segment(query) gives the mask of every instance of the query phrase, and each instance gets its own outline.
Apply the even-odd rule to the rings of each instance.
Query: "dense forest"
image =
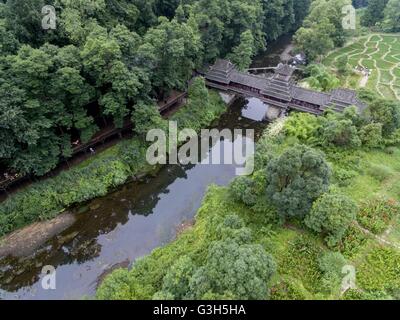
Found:
[[[82,1],[58,0],[1,0],[0,5],[0,136],[0,157],[1,165],[16,173],[42,175],[55,167],[62,158],[68,158],[72,152],[71,142],[79,139],[83,142],[89,141],[103,123],[113,123],[119,128],[127,118],[135,123],[139,114],[144,117],[154,114],[154,101],[162,99],[173,89],[184,90],[195,69],[200,68],[219,57],[228,57],[236,62],[249,64],[253,55],[265,49],[269,42],[288,32],[295,31],[301,24],[309,9],[310,0],[275,0],[271,1],[251,0],[183,0],[104,0]],[[44,30],[41,25],[42,19],[42,7],[46,5],[53,5],[56,9],[56,30]]]

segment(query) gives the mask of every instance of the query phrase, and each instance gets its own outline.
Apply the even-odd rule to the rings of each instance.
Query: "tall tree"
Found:
[[[362,25],[367,26],[375,26],[377,23],[382,21],[384,17],[384,10],[389,0],[369,0],[367,8],[362,17],[361,20]]]
[[[329,246],[335,246],[342,238],[352,222],[355,220],[358,210],[356,203],[351,199],[346,196],[338,194],[325,194],[315,202],[311,211],[306,217],[305,222],[308,227],[316,232],[322,233],[326,235],[326,240]]]
[[[317,198],[328,190],[330,177],[331,172],[324,155],[318,151],[303,145],[297,145],[287,150],[281,155],[270,161],[267,167],[267,197],[272,203],[283,217],[304,217],[309,211],[313,203]]]
[[[384,11],[384,17],[382,25],[386,32],[399,32],[400,30],[400,1],[398,0],[389,0],[386,7]]]
[[[237,66],[239,70],[243,70],[247,69],[250,65],[255,52],[254,43],[254,38],[250,30],[242,33],[241,40],[239,45],[233,49],[233,53],[229,57],[232,62]]]

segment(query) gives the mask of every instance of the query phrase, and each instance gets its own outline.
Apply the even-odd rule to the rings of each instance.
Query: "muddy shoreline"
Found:
[[[17,257],[25,257],[31,255],[49,240],[55,236],[61,233],[74,224],[76,220],[76,216],[69,212],[62,214],[51,220],[32,224],[28,226],[13,232],[10,234],[3,237],[0,241],[0,259],[8,256]]]

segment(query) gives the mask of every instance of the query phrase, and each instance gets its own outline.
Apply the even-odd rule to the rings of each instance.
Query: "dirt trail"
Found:
[[[370,231],[364,228],[357,222],[355,224],[357,228],[358,228],[364,233],[373,238],[379,243],[383,245],[386,245],[391,246],[400,250],[400,246],[386,239],[381,236],[376,235]]]

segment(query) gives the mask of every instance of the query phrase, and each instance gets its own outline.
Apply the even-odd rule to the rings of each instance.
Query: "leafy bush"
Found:
[[[301,280],[305,289],[311,293],[317,293],[320,289],[320,283],[322,275],[318,262],[318,258],[322,255],[323,250],[311,236],[304,234],[299,234],[296,238],[289,241],[288,245],[288,249],[279,256],[275,257],[279,259],[278,268],[278,273],[281,275],[293,277]]]
[[[206,236],[194,248],[188,245],[193,243],[193,238],[188,242],[183,238],[165,248],[154,251],[151,255],[136,262],[132,270],[125,272],[121,271],[114,273],[107,277],[99,289],[97,295],[98,299],[115,299],[121,297],[131,299],[183,299],[187,298],[204,299],[268,299],[271,276],[275,273],[276,267],[274,260],[260,245],[252,244],[251,234],[239,217],[234,215],[228,215],[216,227],[214,223],[222,217],[215,216],[211,218],[208,214],[207,220],[199,219],[195,232],[202,230],[204,222],[211,227],[206,230],[214,235],[210,237]],[[194,234],[186,236],[190,238]]]
[[[369,148],[375,148],[382,147],[383,145],[382,128],[382,124],[378,123],[371,123],[361,128],[361,129],[359,133],[361,141],[362,141],[363,145]]]
[[[288,136],[297,138],[301,142],[312,142],[315,137],[316,132],[320,125],[320,123],[317,117],[313,115],[306,113],[295,113],[288,118],[284,125],[285,132]]]
[[[372,164],[368,170],[368,174],[377,180],[377,181],[382,182],[384,181],[391,176],[393,172],[392,171],[390,168],[384,165],[382,165]]]
[[[312,295],[306,290],[300,280],[289,276],[282,276],[279,280],[273,287],[271,290],[271,300],[308,300],[312,299]]]
[[[391,199],[379,198],[375,198],[366,201],[361,204],[357,219],[362,226],[375,234],[382,234],[388,227],[395,217],[399,215],[400,211],[400,207],[397,201]]]
[[[304,223],[311,229],[316,232],[327,234],[326,238],[327,244],[331,247],[335,246],[343,237],[350,224],[355,220],[358,208],[354,201],[344,195],[336,194],[325,194],[315,202],[311,211],[307,216]]]
[[[321,281],[321,287],[324,292],[331,293],[338,293],[340,289],[340,286],[342,278],[342,269],[347,264],[346,260],[341,253],[337,252],[326,252],[319,260],[319,265],[320,269],[323,274]]]
[[[388,247],[376,247],[368,253],[363,262],[357,269],[357,285],[363,289],[369,291],[383,291],[394,290],[400,288],[400,254],[398,250]]]
[[[255,183],[251,178],[244,176],[243,176],[235,178],[232,183],[230,185],[230,193],[235,200],[238,201],[242,202],[247,205],[251,206],[257,203],[257,195],[255,192]]]
[[[337,244],[333,249],[340,251],[345,257],[350,259],[357,255],[361,250],[368,242],[369,238],[355,225],[351,224],[343,236],[342,241]]]
[[[293,216],[304,217],[309,211],[314,201],[328,189],[331,171],[325,159],[325,155],[319,151],[303,145],[296,145],[283,152],[283,154],[269,162],[267,168],[267,197],[283,217],[295,217]]]

